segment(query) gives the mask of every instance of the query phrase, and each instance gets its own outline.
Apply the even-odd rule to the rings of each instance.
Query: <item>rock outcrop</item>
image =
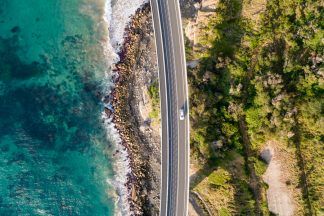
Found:
[[[130,198],[131,209],[135,215],[158,215],[159,211],[160,175],[160,166],[161,160],[160,155],[160,143],[159,124],[150,124],[149,114],[151,107],[151,103],[147,93],[150,85],[157,81],[158,74],[152,21],[149,4],[146,4],[139,10],[133,18],[127,30],[127,35],[120,54],[120,61],[114,66],[117,74],[114,78],[115,84],[115,88],[111,95],[114,114],[109,109],[105,109],[107,116],[113,116],[113,120],[120,133],[124,145],[128,151],[131,167],[131,173],[129,177],[128,186]]]

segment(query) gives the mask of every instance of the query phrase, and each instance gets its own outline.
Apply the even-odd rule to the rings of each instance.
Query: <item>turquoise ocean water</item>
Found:
[[[114,214],[114,200],[111,194],[112,188],[107,182],[113,179],[112,158],[109,153],[111,144],[108,140],[101,116],[103,107],[101,100],[107,64],[102,44],[107,33],[102,20],[104,2],[97,0],[95,4],[88,0],[0,0],[0,216],[15,215],[82,215],[97,216]]]

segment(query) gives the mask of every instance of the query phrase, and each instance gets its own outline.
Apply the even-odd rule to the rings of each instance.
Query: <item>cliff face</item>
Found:
[[[219,0],[180,0],[182,17],[183,19],[183,26],[186,37],[189,43],[192,48],[196,53],[198,58],[203,55],[206,50],[211,48],[212,46],[211,42],[215,40],[215,33],[212,27],[216,23],[218,23],[222,20],[218,20],[217,10],[222,10],[222,6],[223,2]],[[254,27],[257,27],[260,23],[260,14],[265,11],[266,5],[266,0],[249,0],[243,4],[241,10],[240,8],[240,13],[243,19],[250,19],[255,23]],[[219,3],[221,5],[219,8]]]
[[[212,46],[209,44],[203,44],[199,42],[201,38],[206,37],[213,37],[212,31],[208,31],[207,28],[209,24],[211,18],[215,16],[215,11],[217,7],[219,0],[180,0],[182,12],[183,22],[184,31],[187,38],[193,48],[194,49],[199,52],[202,49],[210,48]]]

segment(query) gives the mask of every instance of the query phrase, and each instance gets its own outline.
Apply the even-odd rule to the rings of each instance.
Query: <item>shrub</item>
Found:
[[[210,174],[208,177],[208,181],[211,185],[219,187],[225,187],[227,183],[231,178],[229,173],[225,170],[221,168],[218,169]]]

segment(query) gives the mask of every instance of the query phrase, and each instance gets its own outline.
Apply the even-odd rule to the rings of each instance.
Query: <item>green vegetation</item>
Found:
[[[204,29],[207,33],[200,40],[200,45],[210,47],[203,52],[195,53],[194,49],[186,49],[187,53],[191,52],[189,58],[199,57],[201,61],[199,66],[188,70],[190,88],[191,143],[192,159],[205,165],[210,172],[201,174],[207,176],[210,184],[222,187],[228,181],[232,182],[235,192],[235,203],[220,211],[248,215],[269,215],[265,195],[266,186],[260,178],[266,169],[266,164],[259,159],[259,152],[268,140],[279,140],[295,151],[300,171],[299,178],[303,194],[302,212],[307,215],[317,215],[324,214],[324,166],[324,152],[323,148],[324,132],[324,102],[323,98],[324,86],[324,70],[323,66],[324,52],[324,11],[322,1],[300,0],[269,0],[260,16],[260,22],[256,22],[242,15],[242,11],[251,6],[248,1],[232,0],[220,0],[214,16],[210,17],[209,25]],[[245,174],[240,174],[241,178],[233,183],[224,173],[232,173],[231,167],[225,167],[222,173],[218,173],[221,161],[230,160],[228,152],[234,152],[244,158],[244,163],[234,165],[244,170]],[[199,187],[195,182],[194,186]]]
[[[152,110],[149,115],[151,119],[159,119],[159,115],[160,111],[159,109],[160,105],[159,90],[158,82],[156,81],[148,88],[148,92],[152,102]]]
[[[218,215],[221,216],[231,216],[230,211],[229,213],[228,209],[224,208],[220,208],[219,212],[218,210]]]
[[[250,162],[253,164],[256,175],[261,176],[265,173],[267,166],[267,164],[262,160],[258,159],[254,157],[249,157]]]
[[[211,185],[218,187],[225,187],[226,183],[230,180],[230,176],[228,172],[226,170],[222,169],[218,169],[208,176],[208,180]]]

